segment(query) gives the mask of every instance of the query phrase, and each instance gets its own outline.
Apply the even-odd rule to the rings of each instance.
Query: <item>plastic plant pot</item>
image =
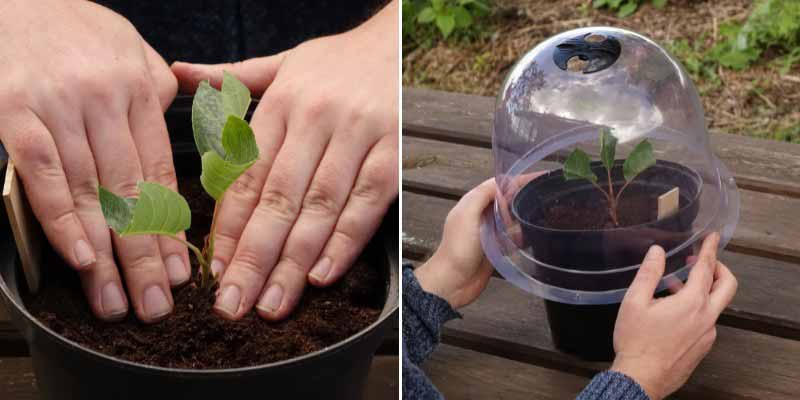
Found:
[[[376,255],[376,266],[383,269],[386,280],[386,300],[379,318],[365,329],[343,341],[319,351],[283,361],[243,368],[200,370],[163,368],[127,361],[97,352],[65,338],[39,321],[27,311],[21,297],[25,285],[6,216],[0,217],[0,251],[7,256],[0,260],[0,292],[14,324],[20,331],[28,344],[42,400],[75,399],[141,399],[145,398],[178,399],[259,398],[263,397],[355,399],[360,397],[374,355],[390,328],[398,310],[399,274],[397,243],[397,206],[389,211],[383,226],[368,245]],[[174,144],[173,149],[178,176],[199,175],[199,160],[189,131],[170,125]],[[188,112],[190,101],[181,100],[168,114],[167,120],[189,120],[188,115],[170,118]]]
[[[712,153],[701,104],[693,83],[679,63],[653,41],[633,32],[609,27],[589,27],[565,32],[547,39],[524,55],[509,73],[497,99],[494,116],[492,145],[497,189],[494,204],[483,213],[481,239],[484,252],[500,274],[520,289],[544,299],[554,345],[561,350],[589,360],[610,360],[613,356],[612,336],[618,308],[649,247],[656,244],[666,249],[667,259],[665,273],[657,290],[659,296],[674,282],[685,280],[704,236],[714,231],[721,234],[720,249],[728,243],[739,219],[739,197],[735,182],[727,168]],[[629,180],[623,174],[624,161],[646,141],[653,163]],[[597,181],[567,177],[564,164],[579,150],[587,156],[587,168]],[[611,172],[601,163],[602,131],[614,138],[616,153],[608,159]],[[677,189],[677,206],[658,217],[659,198]],[[605,193],[610,185],[619,196],[616,208],[610,207]],[[629,182],[626,190],[618,194],[625,182]],[[618,214],[619,222],[608,216]]]
[[[535,279],[548,284],[578,290],[601,291],[628,286],[635,275],[636,269],[617,270],[616,266],[638,264],[643,258],[651,244],[657,244],[665,248],[674,248],[690,238],[692,224],[698,212],[701,186],[701,176],[688,168],[666,161],[661,161],[646,171],[627,189],[621,208],[625,209],[634,202],[639,202],[637,210],[652,222],[626,227],[612,227],[597,229],[555,229],[542,226],[548,212],[559,206],[568,211],[570,206],[579,207],[595,204],[601,209],[607,207],[607,202],[601,193],[587,181],[565,181],[562,170],[552,171],[529,182],[517,194],[512,204],[513,215],[521,226],[524,246],[530,246],[539,259],[548,265],[557,265],[562,268],[543,267],[532,271]],[[554,343],[560,350],[591,360],[610,360],[614,355],[612,339],[619,304],[601,305],[576,305],[545,300],[547,315]],[[678,211],[669,217],[657,220],[657,197],[674,187],[678,187],[681,194]],[[687,248],[671,255],[667,260],[666,273],[670,274],[682,266],[691,250]],[[619,188],[625,183],[622,171],[622,162],[618,160],[612,172],[614,187]],[[572,269],[586,271],[585,279],[574,279],[562,269]],[[591,167],[598,175],[605,172],[602,164],[596,161]],[[592,271],[603,278],[597,280]],[[580,213],[571,218],[581,218]]]

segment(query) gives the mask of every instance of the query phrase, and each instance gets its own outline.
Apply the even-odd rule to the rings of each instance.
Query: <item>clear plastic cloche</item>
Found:
[[[608,304],[620,302],[650,246],[656,243],[665,249],[668,258],[660,290],[679,280],[685,280],[703,239],[712,231],[721,233],[720,248],[731,239],[739,217],[739,198],[733,176],[711,150],[703,109],[694,85],[680,63],[652,40],[628,30],[604,27],[592,27],[568,31],[549,38],[525,54],[509,72],[495,103],[492,145],[497,188],[494,205],[484,212],[480,236],[486,255],[501,275],[522,289],[549,300],[571,304]]]

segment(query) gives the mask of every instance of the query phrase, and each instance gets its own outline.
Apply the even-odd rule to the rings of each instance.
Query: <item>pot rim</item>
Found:
[[[521,218],[518,212],[518,203],[519,195],[530,185],[540,179],[549,178],[555,174],[563,170],[562,168],[549,171],[535,178],[523,186],[513,197],[511,211],[516,221],[523,225],[542,231],[554,233],[606,232],[610,232],[640,229],[657,223],[662,220],[657,220],[624,227],[605,228],[597,229],[561,229],[545,227],[530,222]],[[673,216],[684,212],[694,204],[702,195],[703,180],[700,174],[692,168],[675,162],[664,160],[657,160],[657,164],[652,167],[661,167],[678,171],[693,178],[697,185],[697,190],[695,194],[684,207],[681,207]],[[614,167],[623,162],[622,160],[615,160]],[[594,161],[591,165],[596,165],[601,163],[601,161]]]
[[[29,313],[26,307],[15,299],[11,294],[5,279],[0,274],[0,292],[15,309],[37,328],[72,351],[85,353],[101,362],[117,364],[129,369],[158,374],[171,374],[194,378],[199,378],[224,375],[246,375],[257,374],[263,370],[279,368],[290,368],[318,357],[327,357],[344,350],[348,348],[385,323],[398,312],[399,300],[393,304],[393,293],[399,298],[399,266],[397,258],[391,248],[393,235],[389,234],[381,241],[388,264],[387,293],[381,316],[375,321],[357,333],[335,344],[316,351],[292,358],[275,362],[244,367],[217,369],[200,369],[170,368],[135,362],[108,355],[92,349],[58,334]],[[393,270],[397,271],[398,276],[393,283],[392,274]],[[18,262],[18,256],[13,254],[15,269]]]

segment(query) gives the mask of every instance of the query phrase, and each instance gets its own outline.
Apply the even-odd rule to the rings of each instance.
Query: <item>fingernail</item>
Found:
[[[144,311],[146,316],[152,320],[162,317],[170,313],[172,308],[167,299],[166,295],[161,287],[156,285],[157,286],[152,286],[145,290],[144,295]]]
[[[218,278],[220,277],[224,270],[224,265],[221,261],[214,259],[216,260],[213,260],[210,266],[213,275]]]
[[[175,254],[168,256],[165,260],[166,271],[172,286],[177,286],[186,282],[189,278],[189,272],[181,256]]]
[[[654,259],[659,257],[663,251],[661,247],[657,245],[652,245],[648,250],[645,256],[645,260],[649,260]]]
[[[215,304],[214,308],[232,317],[236,315],[240,307],[241,295],[240,289],[234,285],[229,285],[220,291],[219,295]]]
[[[329,257],[325,257],[320,260],[317,263],[312,269],[309,274],[318,282],[324,282],[328,275],[330,271],[331,267],[331,261]]]
[[[85,241],[81,239],[76,242],[74,246],[74,253],[76,258],[78,262],[81,267],[86,267],[96,262],[96,257],[94,252],[90,245]]]
[[[101,290],[101,305],[105,318],[111,320],[119,319],[120,318],[127,314],[127,305],[119,285],[114,282],[108,282]]]
[[[281,286],[277,284],[274,284],[268,288],[264,295],[261,299],[257,307],[263,311],[271,313],[277,311],[281,305],[283,294],[283,290]]]

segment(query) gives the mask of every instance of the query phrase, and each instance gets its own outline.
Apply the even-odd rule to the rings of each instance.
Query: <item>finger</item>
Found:
[[[172,103],[176,96],[178,89],[178,84],[177,79],[165,61],[143,38],[142,40],[145,52],[146,59],[154,87],[155,87],[162,113],[166,111]]]
[[[3,143],[15,165],[34,213],[41,224],[44,232],[55,249],[69,265],[78,270],[90,268],[97,261],[97,256],[85,232],[75,209],[70,190],[56,146],[49,131],[35,113],[28,109],[10,118],[5,119],[0,127]]]
[[[459,214],[460,218],[468,218],[471,220],[479,220],[485,209],[494,200],[496,193],[495,179],[491,178],[483,182],[465,194],[454,208],[454,211]]]
[[[347,202],[319,259],[330,264],[328,273],[324,277],[316,270],[320,265],[315,265],[309,274],[309,282],[316,286],[327,286],[339,279],[351,266],[380,225],[383,217],[392,201],[398,196],[398,135],[387,135],[382,138],[369,153],[363,164]]]
[[[249,168],[226,190],[224,198],[219,207],[215,232],[214,258],[211,262],[211,268],[214,274],[221,277],[225,269],[232,260],[238,242],[261,196],[263,186],[270,169],[284,140],[286,125],[283,115],[281,106],[268,95],[259,103],[251,122],[259,149],[259,158],[255,164]]]
[[[686,285],[688,291],[701,292],[706,295],[710,291],[713,280],[713,276],[717,263],[716,255],[720,238],[718,233],[713,232],[704,239],[698,256],[698,260],[691,269]]]
[[[119,320],[127,314],[128,304],[113,253],[110,234],[99,204],[97,189],[98,181],[94,160],[80,113],[73,112],[74,108],[67,99],[58,97],[58,104],[51,104],[40,112],[43,121],[51,132],[61,158],[76,212],[97,256],[97,260],[93,267],[80,273],[81,282],[88,302],[94,314],[99,318],[105,320]]]
[[[655,245],[650,247],[642,263],[623,300],[623,305],[630,304],[644,305],[649,304],[652,300],[660,280],[663,275],[665,267],[665,255],[664,250],[659,246]]]
[[[738,286],[738,282],[736,278],[732,273],[727,266],[720,262],[718,262],[714,278],[714,282],[711,291],[709,300],[711,308],[716,316],[717,316],[729,305],[736,293]]]
[[[269,319],[282,319],[292,311],[298,302],[305,287],[308,273],[328,239],[345,204],[360,167],[368,151],[373,145],[374,135],[369,135],[369,129],[361,129],[357,127],[346,127],[358,131],[353,135],[336,135],[326,150],[307,192],[304,197],[301,211],[287,238],[278,263],[270,274],[265,290],[258,303],[257,307],[260,314]],[[328,260],[322,260],[316,272],[322,277],[327,276]]]
[[[143,179],[140,163],[132,136],[127,116],[130,104],[117,104],[117,100],[107,99],[106,104],[90,106],[85,119],[90,145],[96,160],[100,183],[113,193],[125,197],[138,197],[137,183]],[[113,243],[122,268],[131,302],[138,318],[144,323],[153,323],[166,317],[174,308],[168,280],[160,254],[156,239],[152,235],[123,237],[113,234]]]
[[[296,112],[289,119],[286,138],[270,170],[259,200],[242,234],[231,262],[222,277],[219,293],[214,309],[222,317],[230,319],[238,319],[251,309],[256,302],[267,278],[275,265],[286,238],[298,215],[301,207],[301,202],[330,138],[323,123],[324,117],[318,116],[310,116],[305,112]]]
[[[137,94],[132,101],[129,118],[131,131],[141,165],[144,179],[149,182],[157,182],[173,190],[178,191],[177,181],[166,124],[153,87],[146,85]],[[178,241],[165,237],[158,237],[160,251],[170,284],[175,287],[189,281],[191,273],[188,249]],[[182,231],[177,236],[185,241],[185,235]]]
[[[265,92],[274,79],[287,52],[283,52],[272,56],[255,58],[235,63],[213,64],[195,64],[183,62],[174,62],[171,67],[178,80],[182,93],[194,93],[200,82],[207,80],[213,87],[220,88],[224,71],[229,72],[237,77],[244,85],[248,87],[253,95],[259,97]]]

